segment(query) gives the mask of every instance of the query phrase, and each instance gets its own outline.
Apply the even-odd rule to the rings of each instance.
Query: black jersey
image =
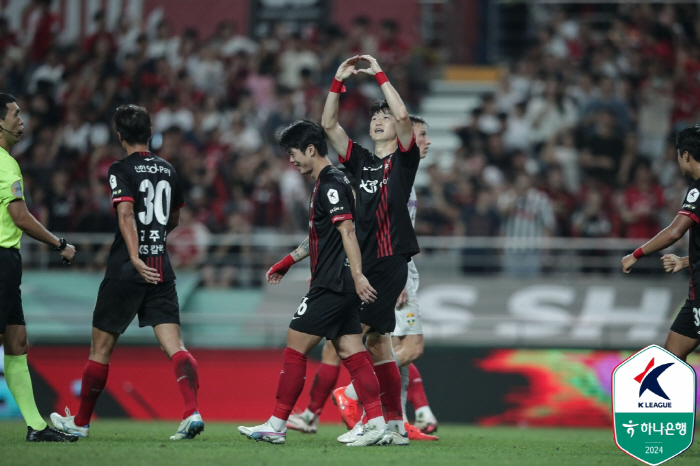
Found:
[[[406,150],[400,145],[395,152],[381,159],[350,139],[345,156],[340,155],[340,160],[354,177],[357,198],[356,209],[356,232],[362,254],[363,264],[376,259],[395,255],[413,256],[420,251],[407,206],[420,160],[420,152],[413,135],[410,145]]]
[[[335,228],[335,223],[345,220],[353,220],[355,210],[353,193],[348,178],[338,169],[330,165],[323,168],[319,175],[311,196],[309,219],[309,240],[310,262],[312,276],[311,287],[325,288],[335,292],[354,293],[355,288],[340,232]]]
[[[689,254],[690,283],[689,288],[689,297],[690,301],[700,298],[700,294],[696,299],[696,291],[700,291],[700,231],[699,227],[700,219],[700,179],[692,182],[688,190],[681,209],[677,214],[686,216],[693,220],[694,224],[690,229]]]
[[[149,266],[158,270],[162,282],[174,280],[175,277],[166,248],[166,227],[171,213],[184,205],[183,197],[176,172],[170,163],[148,152],[137,152],[113,163],[109,169],[109,178],[113,206],[126,201],[133,202],[139,246],[139,257]],[[126,243],[118,227],[110,252],[105,278],[142,283],[146,283],[131,263]]]

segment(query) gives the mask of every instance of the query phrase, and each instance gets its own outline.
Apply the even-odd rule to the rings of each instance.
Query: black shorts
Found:
[[[356,293],[339,293],[323,288],[312,288],[302,300],[293,317],[289,327],[293,330],[307,334],[324,337],[330,340],[345,335],[358,334],[362,333],[360,322],[360,299]]]
[[[18,249],[12,248],[0,248],[0,334],[5,334],[7,325],[26,325],[23,312],[20,287],[22,275],[22,266],[20,253]]]
[[[408,262],[406,257],[398,255],[377,259],[363,266],[363,273],[377,293],[377,298],[374,303],[362,304],[360,314],[361,323],[369,326],[370,330],[384,334],[394,331],[396,326],[395,313],[396,301],[406,285],[408,273]]]
[[[168,323],[179,324],[179,304],[174,280],[155,285],[151,284],[131,282],[105,278],[100,285],[93,315],[93,327],[111,333],[123,334],[126,329],[138,313],[140,327],[153,326]]]
[[[676,317],[671,327],[671,330],[684,336],[694,339],[700,339],[700,300],[687,300]]]

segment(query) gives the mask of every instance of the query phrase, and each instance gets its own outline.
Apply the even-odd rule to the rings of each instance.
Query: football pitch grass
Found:
[[[7,466],[56,465],[77,466],[145,465],[150,466],[183,465],[200,466],[217,465],[274,466],[414,465],[429,466],[452,465],[574,466],[638,465],[642,463],[628,456],[616,447],[610,429],[535,428],[502,427],[488,428],[459,425],[440,425],[438,442],[413,442],[407,447],[380,447],[350,448],[336,442],[336,437],[346,431],[338,425],[321,425],[317,435],[289,432],[286,445],[274,445],[249,440],[237,432],[237,423],[207,423],[204,433],[195,439],[187,441],[170,441],[168,437],[176,431],[177,422],[147,422],[102,419],[94,422],[90,438],[80,440],[74,444],[30,444],[23,439],[27,429],[21,421],[0,421],[0,465]],[[669,461],[671,465],[697,465],[700,460],[700,446],[694,445],[682,455]]]

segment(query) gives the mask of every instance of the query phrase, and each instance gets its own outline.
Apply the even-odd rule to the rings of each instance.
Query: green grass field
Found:
[[[192,465],[301,466],[323,465],[328,466],[361,465],[420,465],[431,466],[468,464],[481,466],[502,465],[526,466],[631,465],[643,464],[619,451],[614,442],[610,430],[584,429],[488,428],[454,425],[440,426],[438,442],[413,442],[409,447],[372,447],[352,449],[336,442],[335,438],[345,431],[340,426],[322,425],[318,435],[305,435],[291,431],[286,445],[273,445],[253,442],[238,434],[235,423],[207,423],[205,432],[194,440],[174,442],[167,439],[176,429],[176,423],[99,420],[94,423],[90,438],[81,440],[74,444],[29,444],[24,440],[25,428],[22,422],[0,422],[0,465],[5,466],[53,465],[80,466],[142,465],[151,466]],[[700,447],[696,445],[668,463],[674,465],[697,465],[700,460]]]

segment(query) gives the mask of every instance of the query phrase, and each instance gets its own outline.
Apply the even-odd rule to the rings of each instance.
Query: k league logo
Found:
[[[654,358],[652,358],[647,365],[644,371],[634,378],[634,380],[640,383],[639,395],[640,399],[647,390],[666,400],[670,400],[670,399],[661,387],[659,381],[659,376],[665,372],[668,368],[674,364],[673,362],[663,364],[650,371],[654,365]],[[650,407],[666,407],[664,406],[647,406]],[[639,402],[640,408],[644,403]],[[667,403],[668,407],[672,407],[670,403]]]
[[[656,345],[652,345],[636,353],[616,367],[612,374],[612,388],[613,428],[615,441],[619,448],[629,455],[649,465],[658,465],[680,454],[692,445],[695,425],[696,380],[693,368],[668,351]]]

